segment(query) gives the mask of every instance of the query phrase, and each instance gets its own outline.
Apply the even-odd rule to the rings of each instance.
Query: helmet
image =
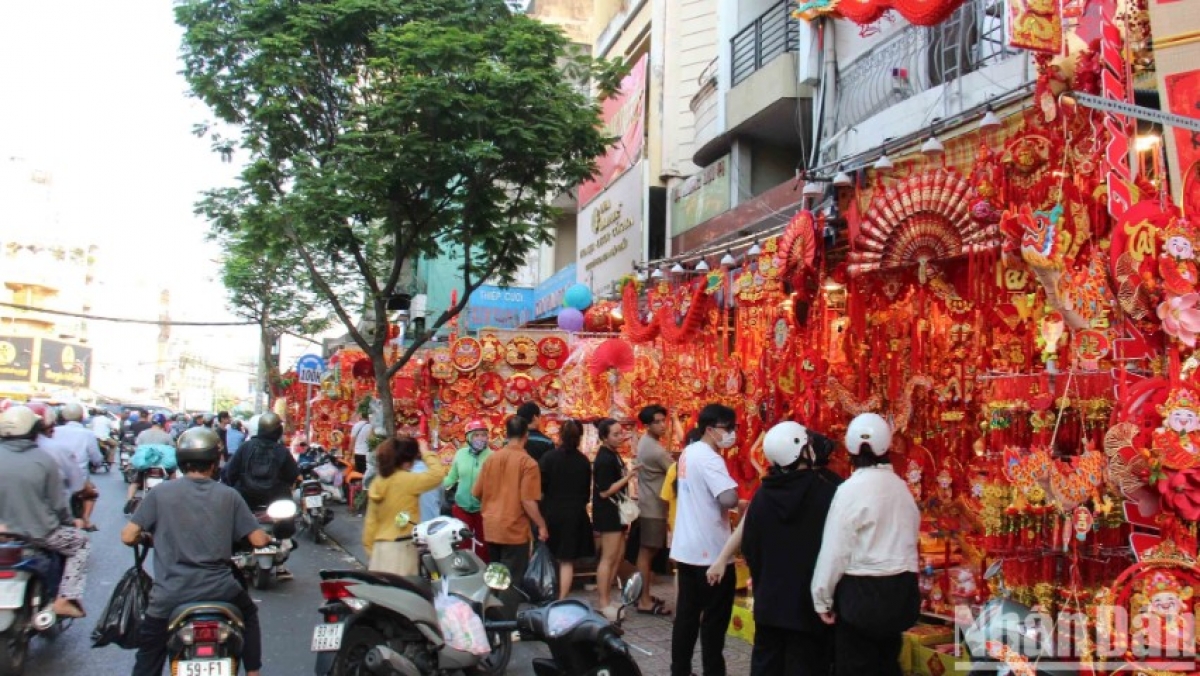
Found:
[[[465,425],[465,433],[469,435],[474,432],[479,431],[487,432],[488,428],[482,419],[472,419]]]
[[[44,416],[39,414],[27,406],[16,405],[8,407],[0,416],[0,438],[26,438],[35,434],[39,431],[39,425],[44,427],[46,423]]]
[[[283,431],[283,426],[281,418],[277,414],[268,412],[263,414],[258,421],[256,436],[274,440],[278,440],[282,437]]]
[[[80,422],[84,419],[85,412],[82,406],[77,403],[69,403],[60,408],[59,414],[64,421],[73,422]]]
[[[773,426],[766,434],[763,441],[763,453],[769,461],[780,467],[787,467],[796,462],[809,442],[809,432],[804,426],[796,422],[786,421]]]
[[[153,425],[158,425],[160,426],[165,424],[167,420],[167,416],[162,413],[156,413],[151,416],[151,421]]]
[[[23,405],[41,418],[43,426],[42,430],[47,430],[54,427],[56,423],[56,412],[49,406],[40,402],[30,402]]]
[[[220,439],[216,433],[210,429],[203,427],[197,427],[188,430],[181,434],[177,442],[176,458],[179,463],[191,462],[196,463],[214,463],[218,461],[220,455],[219,450]]]
[[[140,414],[135,411],[130,413],[128,420],[132,423],[139,422],[140,420]]]
[[[258,435],[258,426],[261,418],[261,414],[258,414],[251,417],[246,423],[246,432],[249,437],[253,437]]]
[[[890,426],[882,417],[874,413],[864,413],[854,418],[847,429],[845,440],[848,452],[854,456],[860,455],[862,444],[868,445],[875,456],[882,456],[887,453],[891,445],[892,433]]]

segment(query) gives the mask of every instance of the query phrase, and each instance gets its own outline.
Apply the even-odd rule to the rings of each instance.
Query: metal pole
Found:
[[[306,412],[305,421],[305,438],[308,439],[310,435],[311,416],[312,412],[311,409],[312,391],[313,385],[310,383],[306,385],[306,393],[305,408]]]

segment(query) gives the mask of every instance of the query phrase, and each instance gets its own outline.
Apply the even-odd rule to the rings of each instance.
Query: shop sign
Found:
[[[534,315],[534,288],[504,287],[489,285],[482,285],[471,294],[465,312],[467,329],[474,330],[486,327],[505,328],[516,328],[533,319]]]
[[[576,273],[577,281],[588,285],[594,290],[633,272],[633,262],[641,260],[643,252],[643,197],[642,164],[638,163],[607,190],[579,212],[577,231],[578,252]]]
[[[30,337],[0,336],[0,381],[27,383],[32,381],[34,352],[34,338]]]
[[[563,299],[566,289],[576,283],[576,263],[571,263],[560,270],[537,286],[534,291],[535,318],[539,319],[557,315],[558,309],[563,305]]]
[[[727,154],[670,190],[670,226],[671,236],[676,236],[730,209],[730,193],[731,179],[729,171],[729,157]]]
[[[643,55],[633,66],[628,75],[623,79],[620,91],[603,101],[601,116],[606,137],[618,139],[609,147],[607,152],[596,159],[597,169],[591,179],[580,184],[577,197],[579,205],[586,205],[638,163],[642,157],[644,141],[647,55]]]
[[[72,387],[88,387],[90,383],[92,352],[91,348],[43,338],[39,340],[41,345],[37,381],[44,385],[54,385]]]

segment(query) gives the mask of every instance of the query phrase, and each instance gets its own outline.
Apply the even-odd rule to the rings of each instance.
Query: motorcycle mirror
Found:
[[[512,580],[511,573],[505,564],[497,563],[490,563],[485,570],[484,575],[484,583],[491,589],[498,592],[506,590],[511,586]]]
[[[1003,559],[996,559],[986,570],[984,574],[984,579],[989,580],[999,575],[1002,571]]]
[[[268,517],[275,520],[282,520],[291,518],[295,516],[297,512],[297,507],[294,501],[288,500],[279,500],[272,503],[268,506],[267,513]]]
[[[640,573],[634,573],[626,582],[622,591],[622,600],[625,606],[631,605],[637,601],[641,595],[643,588],[644,582]]]

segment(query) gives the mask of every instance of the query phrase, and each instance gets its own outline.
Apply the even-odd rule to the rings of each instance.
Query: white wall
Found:
[[[774,5],[778,3],[778,0],[744,0],[738,4],[738,30],[744,27]]]
[[[699,77],[718,55],[718,0],[674,0],[665,4],[665,56],[663,66],[663,92],[662,141],[663,159],[662,174],[689,176],[699,170],[690,160],[695,150],[694,139],[695,133],[694,116],[690,108],[691,101],[700,89]]]

